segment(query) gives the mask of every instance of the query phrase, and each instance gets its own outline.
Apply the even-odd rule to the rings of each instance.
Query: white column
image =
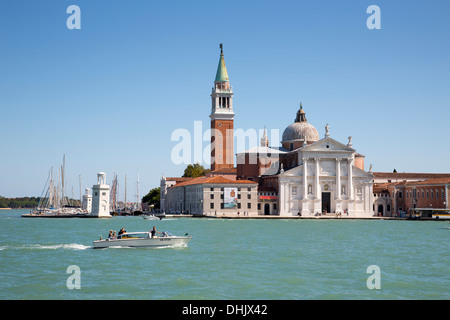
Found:
[[[370,196],[373,195],[373,192],[370,192],[370,190],[369,183],[367,183],[365,187],[365,191],[364,200],[365,201],[364,205],[365,215],[369,215],[370,211]],[[391,215],[392,213],[392,207],[391,209]]]
[[[341,187],[340,174],[341,176],[340,167],[340,161],[342,160],[337,158],[336,161],[336,199],[340,199],[341,197]]]
[[[449,207],[449,203],[448,203],[450,199],[449,198],[448,192],[450,187],[450,185],[447,185],[443,188],[445,188],[445,208],[448,209]]]
[[[314,158],[315,162],[315,199],[319,199],[320,188],[319,181],[319,163],[320,159],[318,158]]]
[[[353,158],[349,158],[351,159],[348,159],[348,195],[349,199],[353,199],[353,190],[352,173],[352,166]]]
[[[279,201],[280,215],[284,214],[285,208],[285,198],[284,187],[284,183],[280,181],[279,188]]]
[[[305,158],[303,158],[303,187],[304,191],[303,195],[303,199],[307,199],[308,195],[308,191],[307,174],[307,159]]]
[[[285,190],[285,202],[286,206],[285,210],[287,214],[288,213],[290,208],[289,204],[292,197],[292,196],[289,189],[289,184],[287,183],[286,182],[284,186]]]

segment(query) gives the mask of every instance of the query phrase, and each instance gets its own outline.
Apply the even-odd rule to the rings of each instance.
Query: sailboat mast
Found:
[[[138,171],[137,177],[136,196],[136,208],[137,210],[141,210],[140,204],[139,187],[139,173]]]
[[[61,184],[62,182],[61,191],[62,201],[62,205],[63,207],[66,203],[65,196],[65,157],[66,155],[64,153],[63,159],[63,163],[61,167]]]
[[[127,207],[127,177],[125,173],[125,196],[124,200],[125,204],[124,205],[124,209],[128,208]]]
[[[79,175],[79,189],[80,195],[79,199],[80,209],[82,206],[82,201],[81,186],[81,175]]]

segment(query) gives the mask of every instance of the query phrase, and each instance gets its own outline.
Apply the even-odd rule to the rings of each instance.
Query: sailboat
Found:
[[[111,189],[110,196],[110,214],[113,216],[118,215],[120,211],[120,210],[118,207],[117,199],[118,197],[118,181],[116,173],[114,173],[114,176]]]
[[[65,194],[64,188],[65,184],[65,154],[63,158],[63,163],[59,171],[61,179],[60,180],[61,184],[55,184],[53,176],[53,166],[51,169],[42,193],[40,199],[38,206],[32,210],[31,210],[29,214],[23,214],[22,217],[75,217],[86,216],[88,213],[80,207],[75,206],[70,200]]]

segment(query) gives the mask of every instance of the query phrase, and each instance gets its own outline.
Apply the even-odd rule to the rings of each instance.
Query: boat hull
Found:
[[[176,247],[184,247],[191,240],[191,236],[185,237],[180,237],[160,237],[140,239],[109,239],[93,241],[93,247],[96,248],[122,247],[140,247],[145,248]]]

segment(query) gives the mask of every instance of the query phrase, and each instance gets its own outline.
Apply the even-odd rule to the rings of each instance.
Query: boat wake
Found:
[[[1,246],[0,248],[0,252],[1,250],[16,249],[26,249],[31,250],[35,249],[40,250],[55,250],[59,249],[74,250],[84,250],[92,248],[92,246],[88,246],[80,244],[73,243],[71,244],[53,244],[49,245],[33,244],[21,246]]]
[[[39,249],[48,249],[52,250],[59,249],[80,250],[83,250],[88,249],[93,247],[89,246],[73,243],[71,244],[66,244],[46,245],[32,245],[34,248]]]

